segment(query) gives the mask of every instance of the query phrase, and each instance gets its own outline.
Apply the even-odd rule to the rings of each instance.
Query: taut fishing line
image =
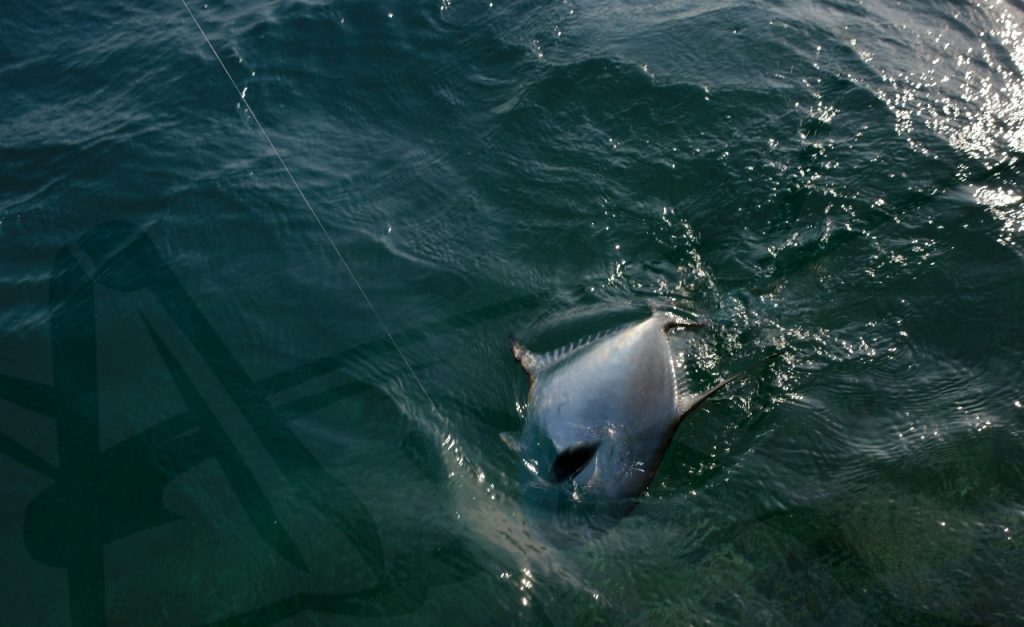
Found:
[[[388,327],[364,289],[338,246],[329,233],[320,217],[308,199],[245,97],[188,4],[187,0],[182,0],[182,3],[230,82],[237,95],[254,121],[304,203],[308,209],[347,273],[388,338],[391,344],[401,359],[434,412],[439,412],[436,405]]]

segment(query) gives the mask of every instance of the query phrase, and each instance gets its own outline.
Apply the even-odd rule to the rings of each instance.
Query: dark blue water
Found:
[[[191,8],[245,98],[240,99],[182,3],[42,2],[6,6],[0,25],[0,620],[13,625],[638,623],[1017,623],[1024,614],[1024,316],[1024,5],[1020,2],[563,2],[434,0],[430,2],[195,2]],[[529,383],[507,349],[510,332],[540,351],[648,314],[653,306],[705,321],[694,345],[676,344],[677,363],[696,389],[779,350],[782,354],[685,421],[648,492],[628,518],[601,537],[569,551],[547,546],[522,518],[518,459],[498,435],[521,427]],[[253,111],[377,311],[370,308],[265,139]]]

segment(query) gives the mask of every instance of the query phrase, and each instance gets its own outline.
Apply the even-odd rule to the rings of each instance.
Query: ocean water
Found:
[[[1019,0],[982,2],[849,0],[730,2],[563,0],[192,1],[189,6],[225,66],[221,67],[183,2],[9,2],[0,19],[0,620],[12,625],[494,624],[1014,624],[1024,617],[1024,8]],[[601,537],[566,551],[547,546],[523,520],[517,456],[499,438],[522,424],[530,385],[509,352],[509,334],[542,351],[647,314],[654,307],[705,322],[690,344],[672,340],[680,372],[698,389],[777,350],[783,354],[709,402],[682,424],[654,482],[629,517]]]

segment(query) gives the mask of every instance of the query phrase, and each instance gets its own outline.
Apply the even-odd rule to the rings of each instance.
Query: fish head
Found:
[[[644,464],[636,459],[627,434],[620,428],[582,429],[574,439],[564,440],[565,434],[528,433],[523,436],[522,479],[524,512],[530,526],[551,544],[565,548],[588,541],[605,533],[631,512],[649,482]]]

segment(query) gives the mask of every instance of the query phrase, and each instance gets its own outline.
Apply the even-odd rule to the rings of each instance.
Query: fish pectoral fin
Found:
[[[553,482],[560,483],[575,475],[586,466],[597,452],[601,442],[587,442],[574,445],[558,453],[550,469],[550,475]]]
[[[663,324],[662,329],[667,333],[674,329],[680,328],[690,330],[699,330],[705,328],[705,324],[685,319],[674,314],[668,313],[660,313],[656,312],[655,315],[660,315],[663,319]]]
[[[729,377],[721,381],[704,392],[697,394],[690,394],[681,396],[678,403],[679,421],[681,421],[691,412],[696,409],[706,400],[730,383],[741,377],[745,376],[748,373],[745,371]]]
[[[747,375],[765,363],[781,354],[782,353],[776,352],[758,362],[758,364],[739,373],[726,378],[702,393],[692,395],[688,394],[679,394],[677,398],[677,408],[679,415],[679,421],[682,421],[687,415],[698,407],[706,400],[726,386],[734,381]]]
[[[685,321],[683,320],[670,320],[665,323],[663,329],[666,333],[674,329],[699,330],[704,329],[705,325],[702,323]]]
[[[507,447],[518,455],[522,453],[523,446],[519,434],[512,432],[500,432],[500,438]]]

